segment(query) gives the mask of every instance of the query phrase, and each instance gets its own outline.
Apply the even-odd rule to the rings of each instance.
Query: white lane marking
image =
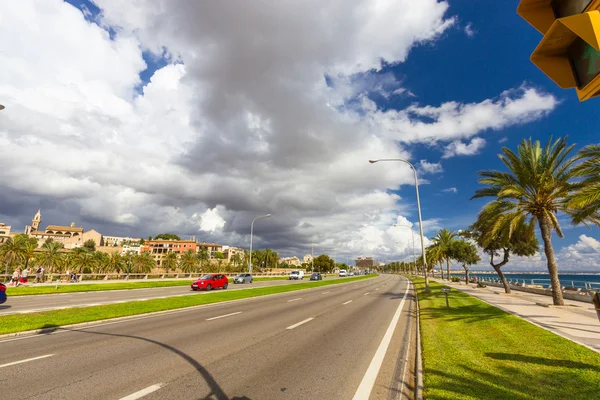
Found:
[[[365,296],[369,294],[369,292],[368,292],[364,294]]]
[[[369,398],[377,377],[393,335],[395,329],[397,325],[403,308],[405,303],[406,297],[409,288],[409,284],[407,281],[407,285],[401,301],[379,346],[352,400],[360,400]]]
[[[223,318],[239,314],[243,313],[240,311],[241,312],[236,312],[219,316],[206,319],[206,321],[209,321]]]
[[[375,289],[376,291],[380,289],[378,288]]]
[[[310,321],[314,319],[315,318],[311,317],[297,323],[286,328],[288,330],[290,330],[295,328]]]
[[[287,303],[297,301],[303,299],[301,298],[298,298],[290,300],[286,301],[289,302]]]
[[[123,397],[119,400],[135,400],[145,396],[158,390],[162,387],[163,383],[159,383],[148,387],[124,397]]]
[[[344,305],[345,305],[350,303],[354,300],[351,300],[347,301],[341,304]]]
[[[328,291],[326,292],[321,293],[323,294],[327,294],[332,292]]]
[[[0,365],[0,368],[6,367],[23,363],[32,361],[49,357],[53,356],[55,354],[48,354],[46,355],[40,356],[32,358],[22,360],[9,363]]]

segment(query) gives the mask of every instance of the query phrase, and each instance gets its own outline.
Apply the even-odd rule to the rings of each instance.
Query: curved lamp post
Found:
[[[250,246],[249,265],[248,264],[249,273],[252,273],[252,250],[253,230],[253,225],[256,220],[261,218],[270,217],[271,215],[272,214],[267,214],[265,215],[259,216],[255,218],[254,219],[251,224],[251,229]]]
[[[414,174],[416,193],[417,204],[420,229],[421,243],[423,262],[424,272],[424,276],[426,287],[426,292],[430,292],[429,283],[427,272],[427,263],[425,250],[424,245],[424,239],[422,218],[421,213],[420,200],[418,186],[418,180],[417,173],[415,167],[411,163],[406,160],[398,158],[391,159],[381,159],[369,160],[370,163],[376,163],[381,161],[402,162],[408,164],[412,169]]]

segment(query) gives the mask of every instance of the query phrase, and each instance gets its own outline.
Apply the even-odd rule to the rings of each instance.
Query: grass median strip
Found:
[[[371,278],[373,275],[353,278],[340,279],[301,283],[293,285],[287,285],[257,288],[250,290],[233,291],[221,290],[206,295],[192,294],[185,296],[163,299],[157,299],[88,307],[74,308],[34,313],[0,316],[0,334],[4,334],[80,323],[148,313],[152,312],[184,308],[194,306],[261,296],[278,293],[290,292],[309,288],[325,286]]]
[[[81,292],[120,290],[167,287],[184,286],[190,286],[193,279],[188,280],[168,281],[128,282],[102,283],[80,283],[75,284],[63,283],[57,286],[30,286],[8,287],[6,292],[8,296],[40,295]],[[257,282],[263,281],[288,280],[287,276],[279,277],[257,277],[252,279]],[[234,278],[230,278],[231,284]]]
[[[529,323],[464,293],[453,290],[449,295],[450,308],[446,307],[444,294],[440,290],[445,286],[430,281],[432,292],[428,294],[423,292],[425,282],[421,279],[413,279],[419,294],[424,375],[424,397],[428,399],[585,399],[600,398],[600,355],[593,351]]]

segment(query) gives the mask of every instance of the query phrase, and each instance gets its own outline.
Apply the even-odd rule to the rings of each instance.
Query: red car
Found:
[[[7,299],[6,290],[6,286],[2,283],[0,283],[0,304],[5,303]]]
[[[228,279],[225,275],[221,274],[205,274],[191,284],[191,289],[195,291],[198,290],[211,290],[215,288],[220,288],[227,289],[228,285]]]

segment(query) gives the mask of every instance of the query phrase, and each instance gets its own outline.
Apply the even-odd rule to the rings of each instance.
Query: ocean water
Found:
[[[591,288],[595,290],[600,290],[600,273],[585,273],[559,273],[559,278],[562,286],[566,287],[585,288]],[[537,272],[535,273],[521,273],[509,272],[504,274],[509,282],[542,285],[547,288],[550,287],[550,281],[548,273]],[[498,275],[495,272],[485,273],[474,272],[476,273],[469,273],[471,277],[476,276],[481,280],[494,280],[499,279]],[[463,273],[451,273],[452,276],[456,276],[464,278],[465,274]],[[439,276],[438,272],[435,276]]]

